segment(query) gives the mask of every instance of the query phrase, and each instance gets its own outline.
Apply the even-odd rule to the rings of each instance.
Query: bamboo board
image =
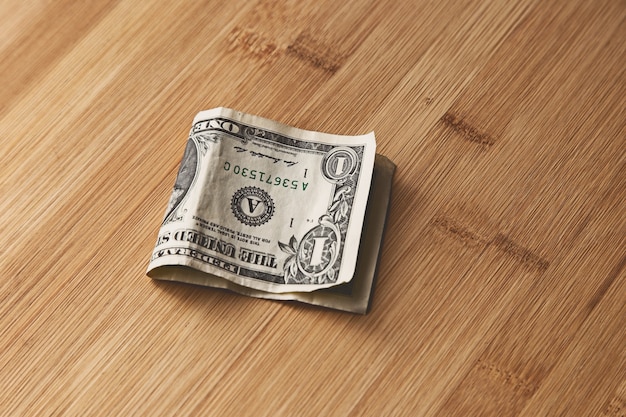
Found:
[[[327,1],[139,2],[127,0],[92,2],[5,1],[0,5],[0,236],[0,415],[228,415],[593,416],[625,416],[626,401],[626,3],[612,0],[580,1]],[[224,105],[302,128],[346,135],[376,131],[379,151],[397,164],[390,214],[372,309],[365,317],[301,305],[250,299],[223,291],[152,281],[144,274],[193,116],[200,110]]]

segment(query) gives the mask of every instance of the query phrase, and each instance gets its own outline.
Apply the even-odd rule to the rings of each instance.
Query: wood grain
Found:
[[[0,235],[0,415],[202,415],[611,416],[626,416],[626,3],[614,0],[580,1],[332,1],[176,2],[165,4],[124,0],[81,3],[7,0],[0,5]],[[144,273],[193,116],[200,110],[223,105],[304,128],[343,134],[377,133],[378,151],[397,163],[391,209],[372,312],[363,317],[295,304],[250,299],[223,291],[151,281]]]

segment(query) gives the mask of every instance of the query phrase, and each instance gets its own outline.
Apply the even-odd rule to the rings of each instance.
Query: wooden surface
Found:
[[[152,2],[128,0],[81,2],[4,0],[0,5],[0,328],[0,414],[8,416],[60,415],[373,416],[625,416],[626,410],[626,4],[623,0],[491,1],[264,1]],[[365,317],[295,304],[251,299],[223,291],[149,280],[145,271],[192,120],[197,111],[223,105],[304,128],[342,134],[377,133],[378,151],[397,164],[390,215],[372,311]]]

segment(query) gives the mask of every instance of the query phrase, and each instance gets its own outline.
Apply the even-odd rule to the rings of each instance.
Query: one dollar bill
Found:
[[[364,222],[374,172],[376,144],[373,133],[360,136],[342,136],[302,130],[259,117],[224,108],[218,108],[199,113],[194,119],[175,183],[149,264],[148,273],[152,278],[175,280],[229,289],[252,296],[277,299],[294,299],[325,305],[314,300],[329,294],[345,292],[347,287],[353,288],[364,229]],[[356,309],[337,306],[335,301],[332,307],[352,311]]]

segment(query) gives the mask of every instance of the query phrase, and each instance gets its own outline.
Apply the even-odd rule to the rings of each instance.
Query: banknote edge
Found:
[[[202,120],[211,118],[222,117],[239,120],[245,124],[252,125],[290,137],[296,137],[311,141],[318,141],[322,138],[322,142],[333,144],[335,139],[339,138],[351,144],[354,143],[361,144],[364,140],[369,142],[367,145],[373,149],[372,155],[376,154],[376,146],[375,135],[373,131],[357,135],[346,135],[310,130],[288,125],[284,123],[257,115],[243,112],[225,107],[218,107],[213,109],[203,110],[197,113],[193,120],[192,125]]]

